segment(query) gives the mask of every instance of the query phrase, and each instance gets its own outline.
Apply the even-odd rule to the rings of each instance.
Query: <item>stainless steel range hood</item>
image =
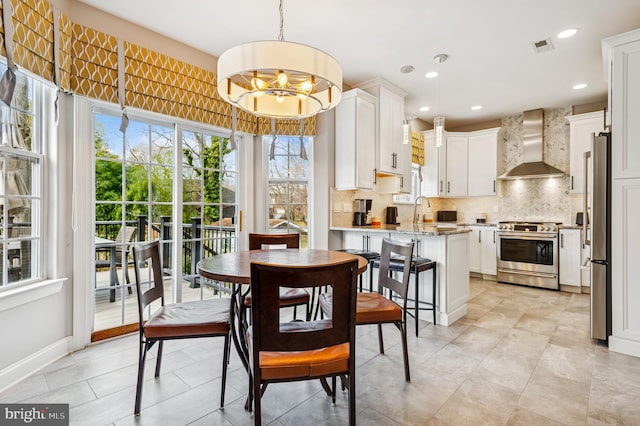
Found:
[[[548,164],[543,161],[543,141],[544,109],[537,109],[523,112],[523,162],[499,177],[501,179],[535,178],[554,177],[560,177],[565,176],[564,172]]]

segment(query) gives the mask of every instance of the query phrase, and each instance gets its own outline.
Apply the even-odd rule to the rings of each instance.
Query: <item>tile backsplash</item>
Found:
[[[435,218],[437,210],[458,210],[458,222],[474,223],[479,213],[485,213],[488,222],[507,220],[555,221],[570,224],[575,222],[576,213],[582,210],[582,196],[569,193],[569,177],[511,180],[498,181],[498,194],[494,197],[440,198],[430,198],[430,210],[424,203],[417,208],[420,215],[431,212]],[[569,127],[566,118],[573,112],[569,108],[545,109],[543,153],[544,161],[568,173],[569,169]],[[360,198],[372,199],[372,207],[369,219],[373,216],[379,216],[384,223],[386,206],[394,204],[391,194],[381,194],[371,191],[333,191],[332,192],[332,226],[351,226],[353,213],[344,211],[344,207],[351,208],[353,199]],[[523,115],[519,115],[502,118],[502,127],[498,134],[501,156],[498,160],[498,175],[522,162],[522,129]],[[398,218],[401,223],[411,223],[413,214],[413,204],[398,204]]]

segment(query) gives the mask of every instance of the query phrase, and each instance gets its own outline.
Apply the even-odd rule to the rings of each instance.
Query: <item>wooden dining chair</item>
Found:
[[[295,233],[287,234],[269,234],[249,233],[249,250],[295,248],[299,248],[299,234]],[[280,296],[280,305],[282,308],[289,307],[293,307],[293,318],[296,319],[297,315],[297,306],[306,306],[306,320],[309,321],[311,317],[311,297],[308,291],[304,288],[282,288]],[[245,304],[247,307],[251,306],[251,294],[249,293],[245,298]]]
[[[291,267],[256,263],[251,263],[251,284],[254,300],[251,308],[253,322],[247,333],[250,357],[250,379],[249,409],[253,400],[255,425],[261,425],[261,398],[269,383],[332,378],[331,396],[335,404],[336,377],[348,376],[349,424],[355,425],[355,308],[358,264],[358,260],[346,260],[331,265]],[[335,295],[332,306],[333,315],[329,320],[282,322],[279,315],[280,303],[280,288],[319,287],[329,285]]]
[[[410,376],[407,341],[407,298],[408,284],[411,271],[411,262],[413,247],[413,242],[402,242],[384,238],[382,244],[378,284],[378,292],[361,292],[357,294],[356,325],[378,325],[379,352],[384,355],[384,345],[382,331],[382,324],[392,323],[400,330],[403,352],[404,366],[406,382],[410,382]],[[335,295],[330,292],[324,292],[319,297],[320,308],[326,315],[331,316]],[[400,280],[396,280],[390,272],[390,265],[392,258],[396,265],[402,264],[402,276]],[[394,301],[401,300],[401,306]],[[383,294],[387,291],[388,297]]]
[[[208,337],[224,337],[224,344],[222,366],[222,377],[220,407],[224,406],[227,367],[229,353],[230,315],[231,301],[227,298],[212,299],[171,304],[165,304],[162,265],[160,257],[158,240],[143,245],[135,246],[133,250],[135,271],[139,318],[139,331],[140,339],[138,371],[135,405],[134,412],[136,416],[140,413],[145,364],[147,352],[158,342],[158,349],[155,372],[155,378],[159,377],[161,367],[163,344],[165,340]],[[147,306],[160,299],[160,306],[145,322],[144,313]],[[151,269],[151,280],[142,281],[142,267],[147,267]],[[142,288],[143,284],[148,284],[149,288],[143,292]]]

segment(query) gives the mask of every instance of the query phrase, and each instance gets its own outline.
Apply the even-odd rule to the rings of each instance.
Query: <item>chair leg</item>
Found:
[[[410,378],[409,361],[408,356],[407,335],[406,322],[406,318],[404,323],[396,323],[396,325],[399,329],[401,333],[403,353],[404,362],[405,376],[406,381],[410,383]]]
[[[335,374],[333,377],[332,375],[332,388],[331,386],[332,392],[332,402],[335,406],[336,400],[336,392],[337,382]]]
[[[254,399],[253,403],[254,413],[254,425],[259,426],[261,425],[261,396],[262,392],[261,392],[259,380],[254,377],[252,385],[253,387],[253,393]]]
[[[224,407],[224,400],[225,396],[226,384],[227,369],[229,357],[229,350],[230,344],[229,333],[224,338],[225,342],[224,343],[224,352],[222,364],[222,375],[221,392],[221,396],[220,407]]]
[[[138,417],[140,413],[142,392],[143,384],[144,372],[147,350],[148,352],[148,342],[142,342],[141,340],[140,345],[139,359],[138,370],[138,374],[136,392],[136,396],[134,410],[134,414]]]
[[[377,324],[378,330],[379,349],[381,354],[384,354],[384,347],[382,331],[382,324]]]
[[[415,330],[415,334],[417,338],[419,334],[419,303],[420,305],[419,298],[419,273],[416,269],[415,274],[415,283],[414,306],[414,312]]]
[[[160,373],[162,359],[163,345],[163,340],[159,340],[158,343],[158,350],[156,366],[155,373],[155,378],[159,377]]]
[[[355,386],[355,376],[354,372],[355,370],[355,366],[349,374],[349,391],[348,389],[349,395],[349,425],[352,426],[356,424],[356,409]]]
[[[436,316],[437,316],[436,312],[437,288],[437,278],[436,274],[437,270],[437,263],[435,263],[432,271],[433,277],[432,299],[433,319],[433,325],[436,325]]]

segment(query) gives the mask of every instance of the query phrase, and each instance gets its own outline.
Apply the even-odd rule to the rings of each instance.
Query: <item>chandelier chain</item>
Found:
[[[280,26],[279,31],[280,29],[278,40],[280,41],[284,41],[283,28],[284,19],[283,16],[283,0],[280,0],[279,5],[280,22]]]

